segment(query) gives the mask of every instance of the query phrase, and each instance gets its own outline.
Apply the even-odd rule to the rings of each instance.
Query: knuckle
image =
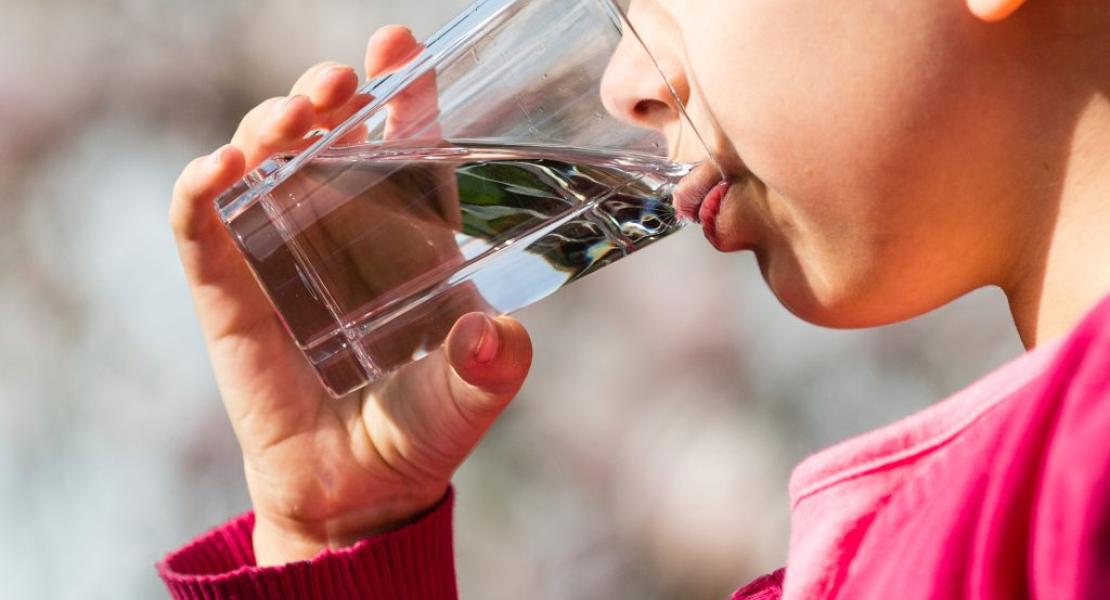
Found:
[[[252,111],[259,115],[264,115],[275,107],[279,103],[287,99],[290,96],[275,96],[265,100],[255,107]]]
[[[275,96],[262,101],[245,114],[240,123],[233,138],[233,143],[242,146],[257,143],[257,139],[265,133],[264,126],[268,118],[278,103],[285,100],[288,96]]]
[[[274,108],[280,102],[285,100],[289,96],[275,96],[262,101],[248,112],[244,117],[242,121],[242,125],[250,125],[265,118]]]
[[[345,66],[338,62],[329,60],[320,62],[310,67],[302,73],[294,83],[291,90],[291,94],[296,94],[303,93],[312,86],[319,75],[336,66]]]

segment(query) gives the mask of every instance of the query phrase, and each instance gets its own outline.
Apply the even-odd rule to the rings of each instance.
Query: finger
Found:
[[[317,121],[317,126],[328,129],[333,129],[354,114],[369,104],[373,98],[367,94],[357,94],[352,97],[343,105],[326,114],[321,114]]]
[[[195,160],[188,165],[175,185],[170,213],[170,217],[184,271],[192,292],[206,340],[216,340],[240,331],[250,330],[261,320],[272,316],[265,296],[255,283],[246,265],[219,219],[213,204],[216,196],[244,174],[246,164],[244,155],[235,147],[226,145],[208,157]]]
[[[212,203],[216,196],[242,175],[245,169],[242,153],[230,145],[225,145],[209,155],[195,159],[187,165],[175,183],[170,208],[170,224],[179,243],[191,243],[209,237],[218,221]]]
[[[394,96],[389,103],[389,113],[385,127],[384,136],[387,140],[406,139],[438,140],[442,138],[441,129],[439,125],[438,89],[435,71],[423,74]]]
[[[335,146],[343,146],[359,144],[364,142],[367,140],[368,132],[368,127],[364,124],[358,124],[341,138],[335,142]]]
[[[532,349],[529,335],[520,323],[509,317],[492,318],[480,313],[470,313],[459,319],[445,341],[445,354],[452,371],[450,383],[451,393],[459,410],[468,421],[484,430],[508,403],[521,387],[531,365]]]
[[[416,137],[438,140],[440,132],[437,122],[439,115],[436,76],[434,70],[420,76],[390,100],[388,117],[384,134],[385,139],[410,139]],[[413,59],[423,48],[409,29],[401,26],[387,26],[376,31],[367,44],[366,69],[369,77],[395,71]]]
[[[223,399],[237,431],[248,436],[240,440],[264,439],[296,427],[314,410],[314,402],[324,394],[300,353],[289,338],[228,232],[221,222],[213,204],[214,198],[244,174],[247,164],[242,151],[228,144],[209,157],[194,160],[186,167],[174,188],[170,217],[183,267]]]
[[[296,96],[272,98],[263,102],[247,113],[233,137],[231,143],[244,153],[248,171],[274,153],[292,148],[300,143],[316,121],[316,112],[311,101],[305,96]]]
[[[236,331],[251,329],[260,318],[268,318],[271,314],[264,295],[255,283],[233,242],[220,221],[213,204],[215,197],[244,174],[246,157],[236,148],[227,144],[208,157],[193,160],[185,169],[175,185],[170,212],[170,217],[184,271],[198,308],[202,329],[209,340],[219,339]]]
[[[364,67],[368,78],[377,77],[395,71],[416,57],[423,48],[408,28],[400,25],[389,25],[378,29],[368,40],[364,63]]]
[[[358,76],[352,67],[334,62],[323,62],[308,69],[294,84],[290,92],[291,96],[302,95],[308,97],[317,113],[327,113],[343,106],[350,101],[358,86]]]
[[[336,128],[353,115],[367,106],[373,98],[367,94],[356,94],[343,106],[319,118],[316,126],[322,129],[330,130]],[[357,130],[362,132],[362,138],[365,138],[365,133],[366,129],[364,123],[352,129],[352,133]],[[344,135],[344,141],[351,138],[351,132]]]
[[[356,94],[347,104],[324,116],[317,126],[329,130],[337,127],[372,101],[372,97],[367,94]],[[365,142],[367,138],[368,128],[364,122],[356,125],[334,143],[338,146],[350,145]]]
[[[361,408],[361,419],[375,440],[394,440],[382,447],[393,447],[400,458],[385,456],[387,462],[394,462],[426,479],[446,479],[478,442],[523,383],[531,362],[531,344],[527,333],[520,324],[508,317],[493,319],[479,313],[470,313],[460,318],[450,332],[444,348],[401,370],[379,385],[369,388]]]

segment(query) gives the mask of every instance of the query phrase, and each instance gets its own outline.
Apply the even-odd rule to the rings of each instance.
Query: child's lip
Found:
[[[722,180],[720,172],[710,164],[702,164],[689,173],[678,185],[673,195],[673,204],[680,217],[696,222],[701,222],[700,210],[706,198]]]
[[[695,169],[680,182],[673,196],[674,206],[680,217],[701,224],[704,235],[713,247],[720,250],[721,246],[716,226],[723,200],[730,190],[732,183],[731,179],[724,177],[714,165],[703,164]]]
[[[714,248],[720,250],[722,249],[717,230],[717,218],[720,212],[722,202],[731,188],[731,182],[727,179],[719,182],[706,194],[698,210],[698,220],[701,224],[705,237]]]

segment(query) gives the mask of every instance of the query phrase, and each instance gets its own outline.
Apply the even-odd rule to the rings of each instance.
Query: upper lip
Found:
[[[703,163],[690,172],[677,186],[673,195],[673,204],[679,215],[695,222],[700,222],[699,215],[699,210],[707,195],[720,183],[725,179],[712,163]]]

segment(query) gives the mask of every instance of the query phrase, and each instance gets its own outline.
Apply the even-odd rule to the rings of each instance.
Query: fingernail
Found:
[[[480,364],[485,364],[491,362],[498,352],[499,346],[499,336],[495,325],[492,320],[488,316],[482,315],[483,323],[483,329],[478,341],[475,345],[473,352],[476,362]]]
[[[333,74],[343,71],[352,71],[353,73],[353,68],[347,65],[334,65],[323,71],[319,77],[320,80],[326,79]]]

